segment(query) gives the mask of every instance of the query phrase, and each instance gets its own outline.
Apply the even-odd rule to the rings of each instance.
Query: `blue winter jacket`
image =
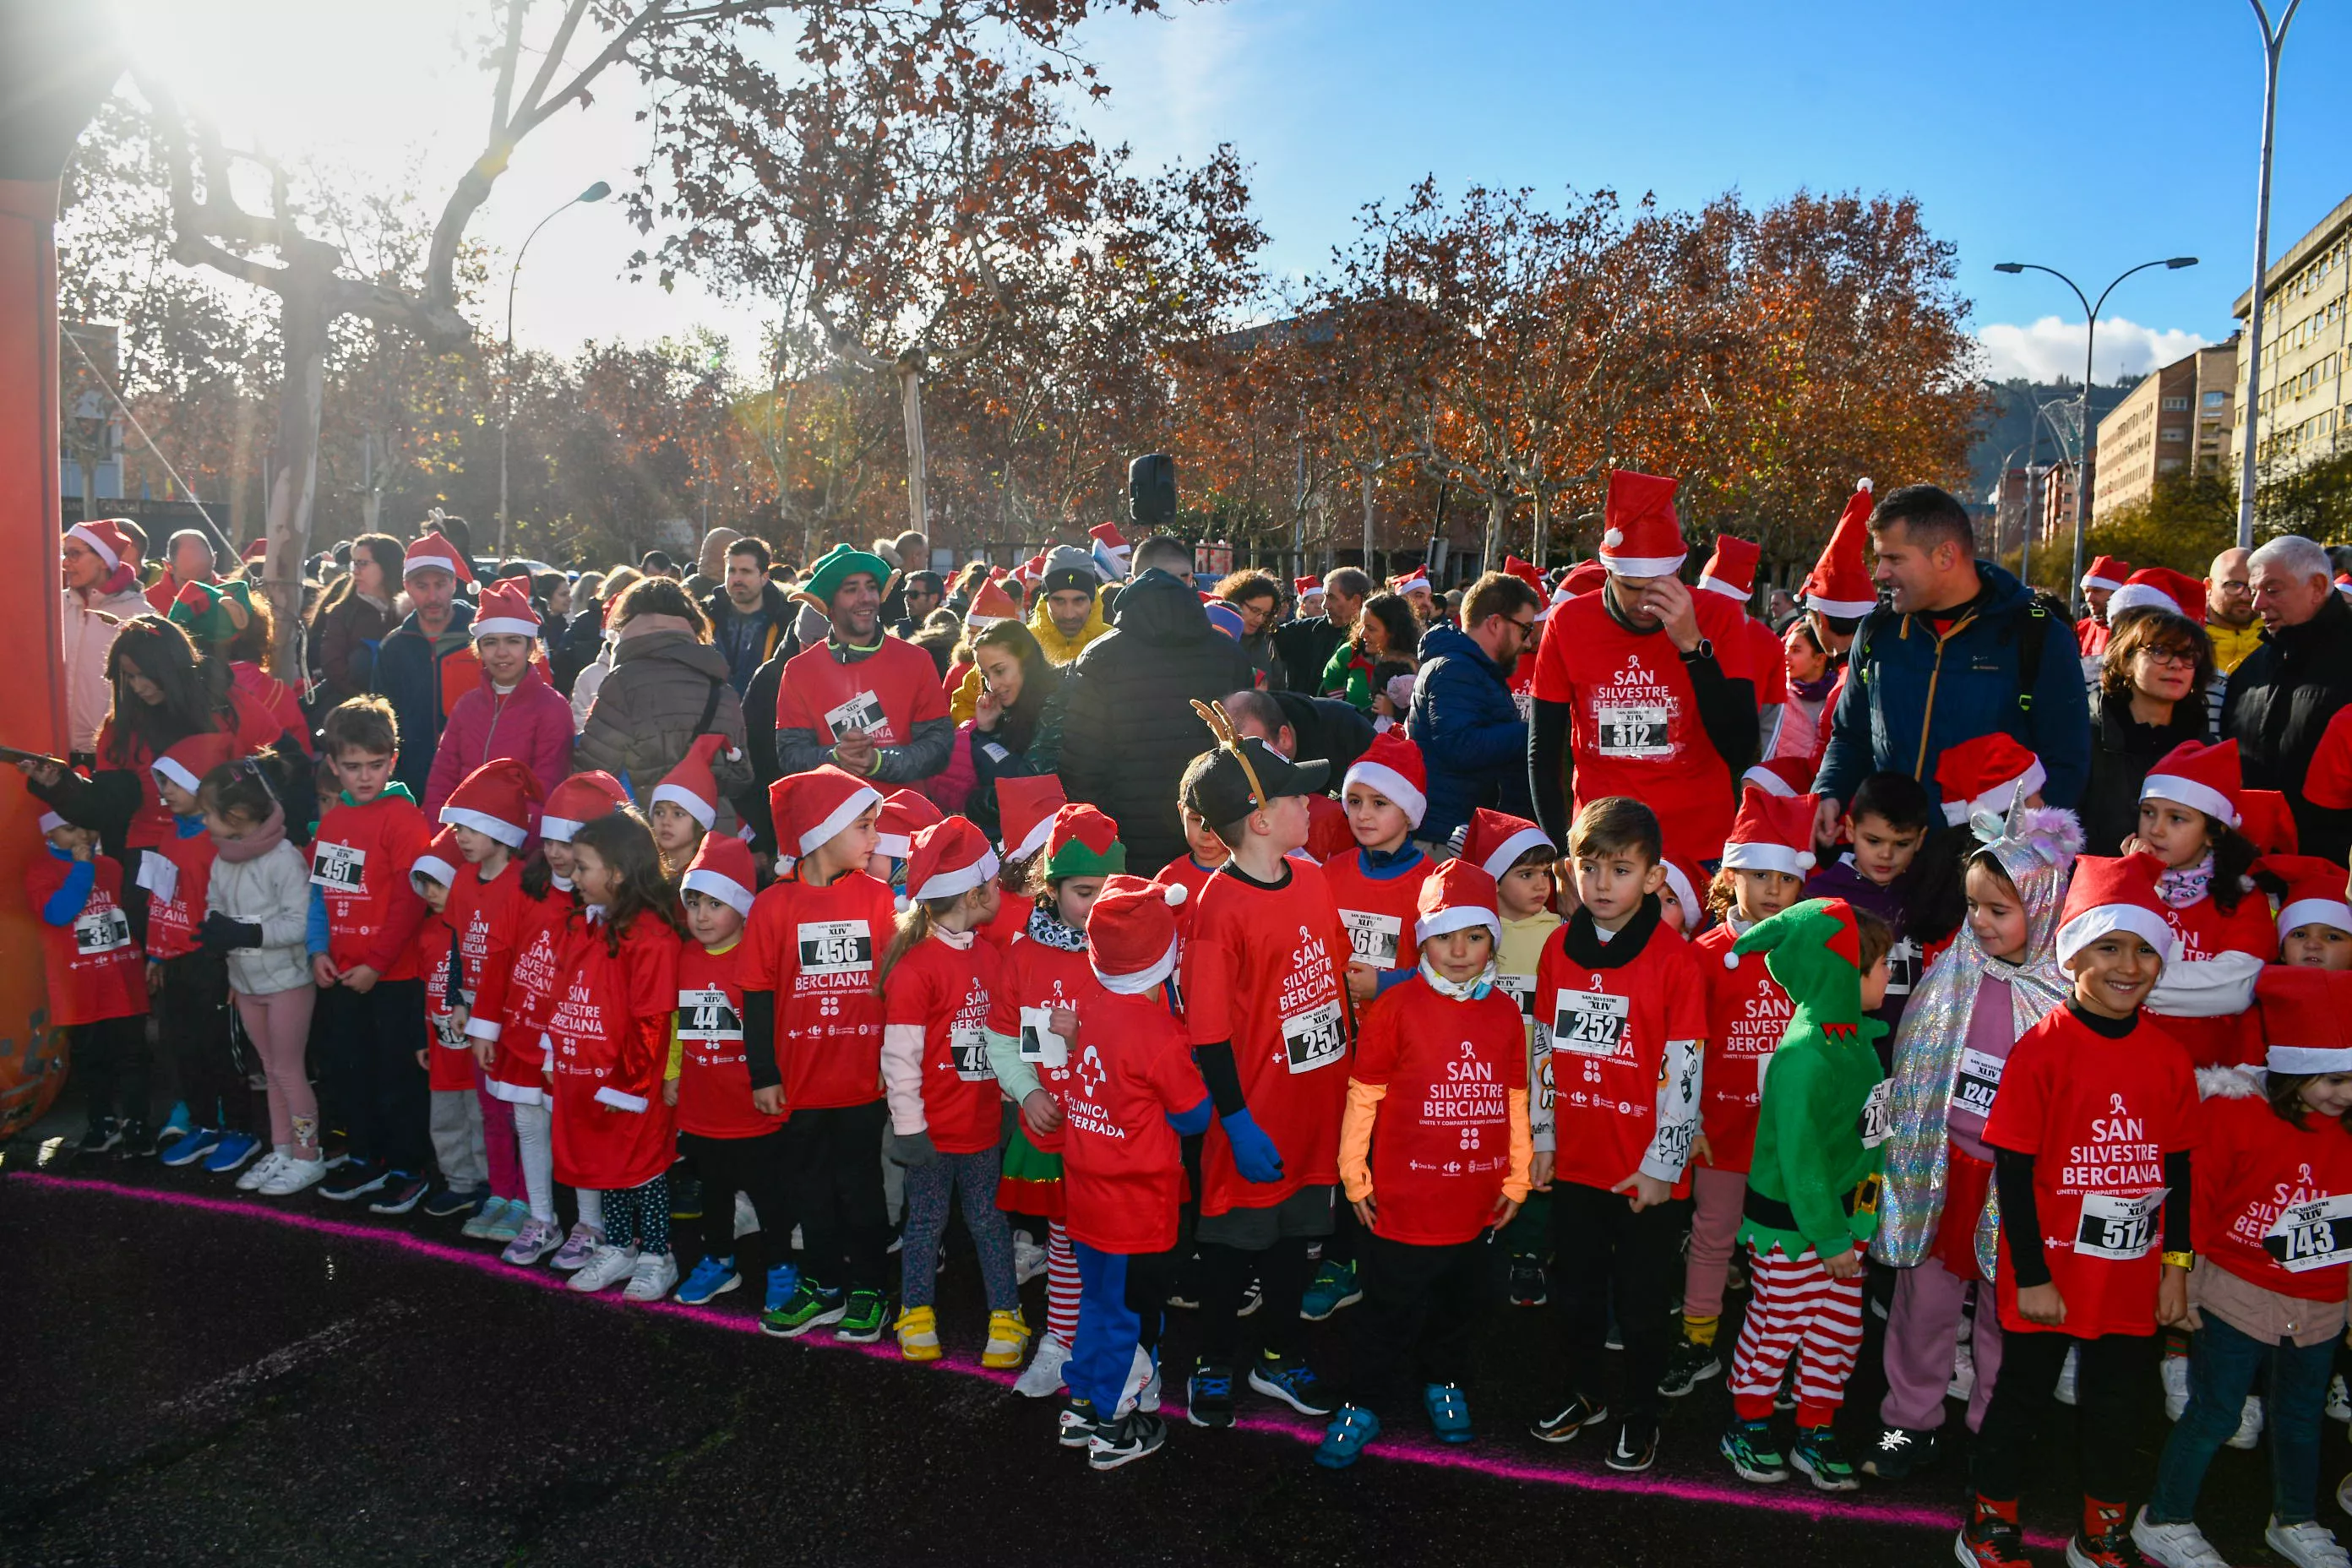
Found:
[[[1936,767],[1942,750],[1976,736],[2004,731],[2033,752],[2048,773],[2042,797],[2049,805],[2074,809],[2087,783],[2090,752],[2089,708],[2073,631],[2061,616],[2036,604],[2029,589],[1997,564],[1976,562],[1981,586],[1978,597],[1958,612],[1958,621],[1941,641],[1927,618],[1879,607],[1865,619],[1853,645],[1851,668],[1835,709],[1833,732],[1814,785],[1817,793],[1845,803],[1872,772],[1899,772],[1918,778],[1936,798]],[[2036,623],[2042,646],[2038,668],[2021,680],[2021,654]]]
[[[387,700],[394,710],[401,742],[395,777],[417,797],[423,798],[446,717],[441,665],[446,658],[470,647],[473,606],[461,598],[453,605],[451,621],[437,639],[425,635],[413,613],[383,639],[375,662],[372,689]]]
[[[1425,816],[1414,837],[1423,842],[1441,843],[1484,805],[1531,818],[1527,767],[1528,725],[1497,666],[1470,636],[1452,626],[1441,624],[1425,632],[1419,646],[1420,666],[1407,718],[1407,733],[1423,753],[1428,783]]]

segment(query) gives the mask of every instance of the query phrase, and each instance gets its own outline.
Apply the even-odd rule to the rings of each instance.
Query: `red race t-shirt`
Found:
[[[1384,971],[1416,964],[1418,944],[1414,935],[1419,893],[1435,864],[1422,854],[1412,866],[1387,879],[1373,878],[1365,870],[1362,849],[1351,844],[1349,849],[1325,863],[1323,869],[1349,942],[1349,961]]]
[[[2230,1092],[2202,1100],[2203,1134],[2195,1156],[2193,1238],[2204,1260],[2263,1289],[2309,1301],[2344,1301],[2352,1258],[2352,1136],[2339,1120],[2305,1111],[2300,1128],[2279,1117],[2252,1079],[2241,1079]]]
[[[1387,1089],[1376,1111],[1370,1157],[1376,1236],[1416,1246],[1444,1247],[1473,1241],[1487,1229],[1511,1167],[1508,1094],[1528,1089],[1525,1037],[1518,1008],[1499,989],[1467,1002],[1443,996],[1417,973],[1384,992],[1365,1013],[1352,1080]]]
[[[2275,921],[2268,900],[2257,891],[2242,896],[2235,910],[2226,914],[2210,895],[2184,908],[2165,907],[2162,913],[2179,942],[2175,962],[2207,961],[2224,952],[2248,952],[2265,964],[2275,960],[2279,949]],[[2163,1014],[2151,1008],[2148,1014],[2189,1052],[2192,1067],[2261,1065],[2266,1052],[2254,1010],[2196,1018]]]
[[[987,1058],[986,1030],[1002,962],[995,947],[975,936],[968,948],[959,949],[936,937],[928,937],[905,953],[889,973],[883,1000],[885,1025],[918,1026],[924,1030],[921,1091],[924,1119],[934,1146],[944,1154],[972,1154],[996,1147],[1000,1138],[1002,1094]]]
[[[666,1171],[676,1156],[673,1116],[660,1090],[676,999],[679,938],[651,913],[639,912],[614,952],[608,952],[606,927],[583,911],[568,919],[558,958],[562,983],[553,1001],[548,1028],[553,1049],[554,1093],[553,1166],[556,1179],[570,1186],[608,1190],[635,1188]]]
[[[1327,866],[1357,847],[1344,805],[1328,795],[1315,793],[1306,795],[1308,806],[1309,826],[1306,850],[1319,862]],[[1182,859],[1189,863],[1189,855]]]
[[[499,920],[493,923],[467,1028],[469,1037],[497,1042],[488,1084],[493,1096],[520,1104],[547,1102],[546,1048],[542,1042],[559,976],[559,947],[567,920],[576,906],[572,892],[551,885],[543,899],[533,900],[520,890],[504,905]]]
[[[894,931],[894,902],[888,887],[863,872],[850,872],[820,889],[789,874],[758,894],[747,923],[739,973],[741,990],[773,992],[776,1021],[774,1049],[788,1107],[796,1110],[865,1105],[884,1098],[879,1068],[884,1005],[875,987],[875,967]]]
[[[2060,1331],[2078,1337],[2153,1333],[2160,1271],[2165,1155],[2196,1147],[2200,1130],[2196,1084],[2187,1054],[2167,1029],[2143,1013],[2132,1031],[2117,1040],[2100,1035],[2063,1005],[2021,1035],[2009,1058],[1982,1138],[1990,1147],[2034,1155],[2034,1194],[2046,1264],[2066,1308]],[[2008,1330],[2041,1330],[2019,1315],[2005,1226],[1997,1271],[2000,1322]]]
[[[176,831],[159,844],[143,848],[137,882],[149,889],[146,949],[149,957],[160,961],[184,956],[200,948],[198,934],[206,913],[209,876],[218,850],[209,834],[202,831],[182,837]],[[167,885],[172,890],[167,898],[161,889]]]
[[[91,889],[80,911],[63,926],[38,919],[51,1026],[67,1026],[145,1014],[150,1006],[142,952],[132,935],[122,902],[121,865],[108,857],[96,856]],[[74,862],[44,847],[27,864],[24,883],[36,915],[64,885]]]
[[[1100,997],[1109,994],[1095,976],[1086,952],[1062,949],[1024,935],[1010,945],[991,997],[988,1030],[1019,1041],[1021,1058],[1034,1070],[1046,1091],[1058,1097],[1071,1072],[1066,1047],[1049,1029],[1051,1011],[1066,1007],[1081,1015]]]
[[[1344,1109],[1349,1021],[1341,975],[1349,947],[1321,868],[1286,859],[1287,882],[1276,889],[1247,879],[1230,868],[1211,879],[1201,893],[1181,963],[1188,1035],[1194,1047],[1230,1040],[1241,1089],[1255,1123],[1271,1139],[1283,1163],[1282,1179],[1265,1185],[1245,1182],[1236,1169],[1221,1123],[1212,1124],[1203,1145],[1201,1214],[1277,1205],[1305,1185],[1336,1184],[1339,1127]]]
[[[404,795],[386,793],[364,805],[337,804],[320,820],[310,851],[310,883],[323,892],[329,927],[329,955],[339,970],[364,964],[376,969],[381,978],[397,981],[417,978],[414,935],[425,911],[411,880],[411,868],[430,845],[431,832],[420,810]]]
[[[738,968],[742,948],[740,938],[716,952],[692,941],[682,945],[678,958],[676,1032],[680,1049],[677,1119],[679,1131],[719,1140],[762,1136],[782,1127],[787,1118],[765,1116],[754,1107],[746,1056]]]
[[[1692,943],[1706,989],[1706,1039],[1702,1077],[1701,1127],[1711,1152],[1710,1168],[1743,1172],[1751,1166],[1764,1068],[1780,1043],[1793,1011],[1785,991],[1769,976],[1763,953],[1741,954],[1738,970],[1725,968],[1722,958],[1738,938],[1727,922],[1710,928]]]
[[[1101,1251],[1136,1256],[1164,1251],[1175,1246],[1184,1180],[1178,1137],[1165,1117],[1194,1110],[1209,1096],[1193,1061],[1185,1032],[1153,995],[1127,995],[1098,989],[1082,1009],[1068,1072],[1049,1088],[1064,1112],[1062,1137],[1067,1230],[1074,1238]]]
[[[453,983],[456,934],[443,914],[428,913],[419,926],[415,941],[417,966],[425,985],[428,1087],[434,1091],[449,1092],[475,1089],[477,1069],[467,1037],[456,1021],[455,1009],[462,999]]]
[[[908,744],[917,723],[950,716],[936,668],[926,653],[900,638],[885,637],[879,650],[850,665],[836,662],[830,646],[823,643],[793,657],[783,669],[776,721],[778,729],[812,731],[821,745],[830,746],[845,731],[865,731],[878,748]]]
[[[1606,1191],[1635,1173],[1656,1132],[1657,1102],[1669,1040],[1700,1041],[1706,1035],[1706,992],[1688,945],[1660,922],[1637,955],[1617,968],[1589,968],[1570,959],[1564,943],[1570,924],[1546,944],[1539,963],[1536,991],[1538,1046],[1549,1045],[1553,1068],[1557,1177]],[[1687,1164],[1673,1191],[1679,1197],[1689,1190]]]
[[[483,879],[478,865],[460,865],[443,912],[444,921],[457,933],[461,968],[457,983],[459,996],[470,1008],[484,988],[485,974],[491,963],[507,963],[511,956],[503,943],[516,925],[516,906],[530,901],[521,890],[520,864],[511,859],[494,879]]]
[[[1648,804],[1661,819],[1666,853],[1696,861],[1718,858],[1733,825],[1737,802],[1731,771],[1705,735],[1690,676],[1675,646],[1662,630],[1643,635],[1629,631],[1609,614],[1603,591],[1574,597],[1549,615],[1538,654],[1534,694],[1537,700],[1570,704],[1574,806],[1609,796],[1629,796]],[[1749,647],[1743,612],[1722,595],[1693,594],[1698,625],[1727,679],[1749,679]]]
[[[2326,724],[2302,782],[2305,798],[2313,805],[2333,810],[2352,809],[2352,708],[2339,708]]]

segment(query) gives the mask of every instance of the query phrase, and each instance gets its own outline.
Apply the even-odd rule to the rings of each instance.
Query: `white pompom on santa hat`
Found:
[[[2175,957],[2178,942],[2156,889],[2164,867],[2156,858],[2144,852],[2120,858],[2082,857],[2076,860],[2055,938],[2056,955],[2062,967],[2089,944],[2111,933],[2126,932],[2143,938],[2168,963]]]
[[[1140,994],[1159,987],[1175,970],[1178,942],[1175,910],[1186,900],[1187,890],[1181,884],[1162,884],[1121,873],[1107,877],[1087,915],[1086,932],[1090,966],[1106,989],[1123,994]]]
[[[1650,578],[1669,575],[1680,570],[1688,553],[1673,502],[1679,482],[1676,479],[1622,469],[1611,470],[1604,504],[1604,532],[1597,555],[1610,573],[1620,577]]]

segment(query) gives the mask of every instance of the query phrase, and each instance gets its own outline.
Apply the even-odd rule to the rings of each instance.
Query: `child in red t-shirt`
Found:
[[[1662,922],[1656,892],[1664,880],[1659,819],[1640,801],[1611,795],[1590,802],[1577,816],[1569,846],[1581,907],[1544,951],[1537,975],[1537,1042],[1552,1052],[1557,1152],[1533,1161],[1535,1185],[1551,1184],[1554,1240],[1566,1340],[1567,1395],[1532,1430],[1542,1442],[1563,1443],[1608,1419],[1610,1408],[1598,1397],[1612,1308],[1623,1338],[1623,1404],[1608,1466],[1623,1472],[1647,1470],[1655,1459],[1663,1379],[1670,1355],[1668,1309],[1686,1211],[1689,1154],[1698,1128],[1706,992],[1689,945]]]
[[[2016,1514],[2032,1446],[2069,1351],[2079,1350],[2076,1400],[2081,1415],[2082,1527],[2069,1546],[2070,1561],[2129,1562],[2125,1493],[2137,1436],[2136,1409],[2157,1354],[2156,1330],[2187,1320],[2192,1200],[2190,1152],[2200,1138],[2195,1081],[2186,1051],[2141,1009],[2176,944],[2157,885],[2164,866],[2148,855],[2077,860],[2055,942],[2060,964],[2073,980],[2072,999],[2022,1035],[2009,1058],[1981,1138],[1993,1150],[2000,1228],[1996,1276],[2004,1360],[1972,1457],[1973,1510],[1957,1544],[1961,1562],[1990,1568],[2024,1563]]]
[[[934,1305],[939,1251],[951,1205],[959,1199],[978,1258],[990,1312],[989,1336],[982,1364],[998,1369],[1020,1365],[1030,1339],[1014,1278],[1009,1224],[994,1200],[1002,1172],[1000,1140],[1003,1096],[988,1061],[986,1025],[1002,967],[997,949],[978,935],[1000,910],[999,859],[979,827],[958,815],[922,830],[914,837],[908,875],[909,905],[877,972],[886,1016],[881,1063],[891,1122],[886,1146],[892,1161],[905,1169],[905,1218],[901,1245],[901,1310],[895,1327],[902,1356],[910,1361],[936,1361],[941,1354]]]
[[[2260,1058],[2261,1047],[2251,1006],[2255,978],[2278,950],[2277,929],[2267,899],[2252,891],[2245,879],[2258,855],[2239,829],[2242,799],[2237,742],[2227,740],[2214,746],[2186,742],[2156,763],[2141,786],[2138,829],[2123,848],[2148,852],[2163,864],[2158,892],[2179,947],[2147,1001],[2147,1011],[2188,1050],[2194,1067],[2249,1064]]]
[[[86,1157],[115,1151],[152,1152],[154,1141],[147,1127],[150,1060],[144,1028],[149,1005],[142,956],[132,936],[121,897],[121,869],[117,862],[98,853],[98,831],[69,825],[52,811],[40,816],[47,849],[29,862],[24,878],[27,897],[39,919],[50,1026],[71,1030],[74,1068],[87,1089],[87,1127],[76,1152]]]
[[[1333,1469],[1350,1466],[1382,1429],[1381,1408],[1394,1419],[1412,1383],[1440,1441],[1461,1445],[1474,1437],[1465,1386],[1470,1373],[1470,1335],[1491,1293],[1489,1234],[1510,1221],[1526,1194],[1532,1151],[1524,1037],[1517,1005],[1494,983],[1501,927],[1494,878],[1468,859],[1454,859],[1423,879],[1413,926],[1420,963],[1412,976],[1385,990],[1365,1016],[1349,1080],[1339,1160],[1344,1192],[1363,1226],[1364,1301],[1354,1321],[1354,1385],[1317,1448],[1316,1463]]]
[[[477,1081],[478,1071],[465,1030],[465,996],[459,930],[449,920],[452,886],[458,881],[464,859],[455,829],[445,827],[412,866],[412,882],[429,912],[417,928],[415,956],[425,985],[425,1031],[415,1055],[427,1074],[431,1110],[430,1131],[443,1185],[427,1198],[471,1199],[470,1207],[478,1207],[486,1197],[487,1167]]]
[[[264,1151],[252,1127],[252,1093],[233,1056],[228,1031],[228,978],[224,948],[203,941],[208,887],[217,850],[205,828],[198,795],[205,776],[231,759],[235,742],[226,733],[190,735],[171,747],[151,765],[157,795],[171,815],[171,826],[161,843],[138,851],[134,883],[148,891],[145,931],[149,993],[155,1006],[158,1043],[177,1067],[181,1096],[194,1124],[184,1137],[165,1142],[160,1151],[163,1164],[177,1167],[197,1163],[215,1173],[237,1169]]]

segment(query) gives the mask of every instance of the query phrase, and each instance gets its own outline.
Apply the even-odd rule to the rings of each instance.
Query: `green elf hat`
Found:
[[[1090,805],[1070,804],[1060,806],[1054,816],[1045,846],[1045,876],[1052,880],[1080,877],[1104,877],[1125,872],[1127,849],[1118,837],[1118,826],[1112,818]]]
[[[830,616],[832,600],[844,581],[852,574],[871,574],[878,588],[887,595],[893,577],[892,570],[880,556],[842,542],[815,561],[801,588],[805,595],[815,602],[819,609]]]
[[[215,647],[227,644],[251,622],[253,612],[250,585],[243,580],[234,580],[215,585],[194,581],[184,585],[170,608],[167,618],[185,630],[194,641],[205,647]]]
[[[1852,906],[1844,899],[1811,899],[1756,923],[1724,953],[1727,968],[1737,968],[1741,955],[1762,952],[1772,979],[1789,994],[1797,1016],[1791,1023],[1809,1022],[1832,1037],[1855,1038],[1863,1019],[1859,936]]]

